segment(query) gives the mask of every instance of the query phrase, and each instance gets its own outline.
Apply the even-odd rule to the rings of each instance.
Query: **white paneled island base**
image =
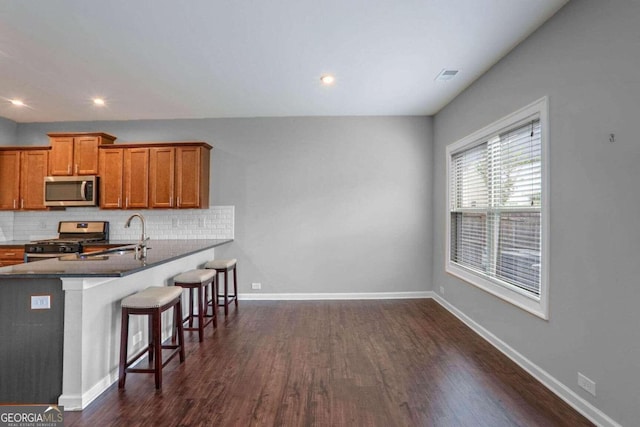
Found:
[[[98,277],[92,278],[62,277],[62,288],[65,294],[63,368],[62,394],[57,402],[67,410],[82,410],[118,379],[119,346],[121,310],[120,301],[125,297],[150,286],[166,286],[172,284],[172,277],[187,270],[197,267],[214,258],[214,248],[207,250],[123,277],[113,278]],[[140,350],[147,341],[147,329],[145,316],[136,316],[130,324],[129,345],[131,355]],[[163,332],[163,338],[170,336],[171,312],[167,312],[162,324],[169,327]],[[140,331],[143,336],[142,341],[133,346],[131,337]],[[187,298],[186,292],[183,298]]]

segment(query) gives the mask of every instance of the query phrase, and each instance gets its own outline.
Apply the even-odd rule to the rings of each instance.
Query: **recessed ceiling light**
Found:
[[[105,100],[101,98],[94,98],[93,101],[94,105],[99,106],[104,106],[105,104]]]
[[[23,101],[16,99],[11,99],[10,102],[15,106],[23,106],[25,105]]]
[[[459,70],[451,69],[444,69],[436,76],[435,80],[438,81],[447,81],[452,79],[458,74]]]
[[[335,81],[335,77],[332,75],[323,75],[320,79],[323,85],[330,85],[334,83]]]

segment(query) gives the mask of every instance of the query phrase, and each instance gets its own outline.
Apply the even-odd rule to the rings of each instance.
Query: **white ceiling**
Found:
[[[19,122],[33,122],[228,117],[380,115],[433,115],[564,5],[569,0],[183,0],[0,0],[0,116]],[[443,68],[460,69],[456,79],[446,82],[433,81]],[[331,87],[321,86],[319,79],[324,72],[334,74],[337,82]],[[93,107],[92,97],[105,97],[108,106]],[[18,98],[28,106],[15,108],[8,100]]]

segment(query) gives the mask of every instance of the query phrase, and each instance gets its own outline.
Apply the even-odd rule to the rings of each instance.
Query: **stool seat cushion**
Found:
[[[182,294],[182,288],[176,287],[149,287],[144,290],[124,298],[122,301],[122,307],[131,308],[158,308],[170,302]]]
[[[211,279],[215,276],[215,272],[207,269],[195,269],[180,274],[174,277],[174,283],[202,283],[207,281]]]
[[[210,269],[227,269],[235,265],[237,261],[236,259],[215,259],[211,261],[210,261],[205,264],[205,268]]]

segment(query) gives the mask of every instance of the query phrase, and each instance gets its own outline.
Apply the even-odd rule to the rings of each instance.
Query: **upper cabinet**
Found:
[[[47,174],[49,154],[49,149],[40,147],[1,147],[0,152],[0,210],[34,210],[47,209],[44,205],[44,178]]]
[[[147,208],[149,204],[149,147],[138,147],[124,148],[115,146],[111,148],[103,148],[99,150],[100,168],[100,207],[104,209],[132,209]]]
[[[210,154],[211,146],[205,143],[185,143],[160,147],[154,147],[150,149],[150,165],[149,169],[150,175],[150,208],[208,208],[209,201]]]
[[[49,161],[49,175],[53,176],[58,175],[66,176],[73,175],[99,175],[99,164],[98,147],[105,144],[113,144],[117,137],[104,133],[49,133],[51,147],[51,151]]]
[[[209,204],[210,160],[210,149],[203,146],[184,146],[176,148],[175,169],[176,204],[178,208],[208,208]]]
[[[179,143],[152,143],[118,144],[100,148],[100,207],[104,209],[135,209],[146,208],[165,209],[188,208],[209,208],[210,152],[211,146],[203,142],[181,142]]]

